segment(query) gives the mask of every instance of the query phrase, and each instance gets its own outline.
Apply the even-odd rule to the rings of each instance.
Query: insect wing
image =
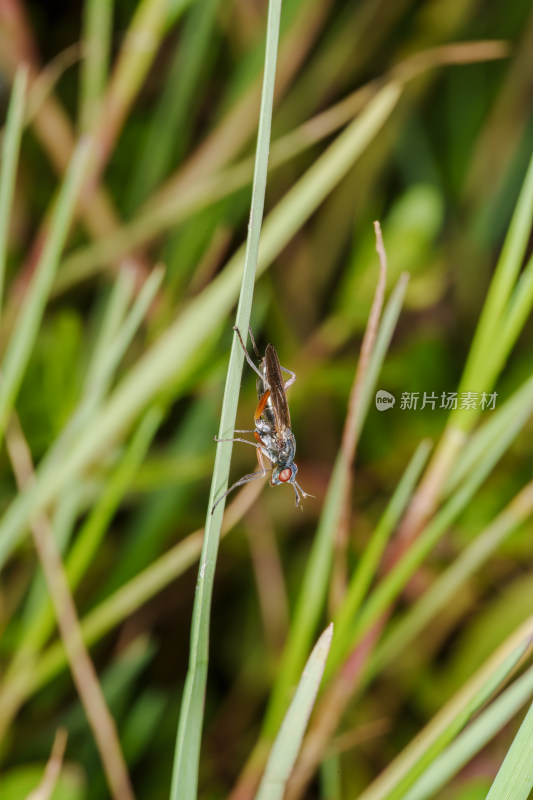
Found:
[[[270,387],[271,394],[270,396],[278,430],[282,432],[287,428],[291,427],[290,415],[285,390],[285,383],[282,374],[280,364],[277,353],[273,345],[268,343],[265,354],[265,368],[266,378]]]

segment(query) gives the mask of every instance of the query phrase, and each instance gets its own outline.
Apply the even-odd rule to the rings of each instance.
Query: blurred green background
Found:
[[[358,448],[347,562],[355,563],[416,446],[422,438],[438,439],[448,417],[445,409],[401,410],[401,392],[455,392],[530,156],[533,137],[533,14],[530,1],[284,0],[265,215],[269,214],[386,81],[396,77],[405,84],[400,100],[360,156],[310,217],[305,219],[257,282],[251,324],[261,349],[270,341],[298,378],[289,395],[302,486],[316,497],[296,511],[291,490],[267,488],[242,510],[221,546],[214,592],[209,675],[200,781],[202,798],[227,797],[256,739],[342,432],[350,388],[378,274],[372,221],[380,219],[389,261],[388,292],[404,270],[411,274],[405,304],[377,386],[396,395],[396,406],[384,414],[371,406]],[[63,461],[65,428],[97,383],[95,406],[79,427],[89,442],[99,424],[98,410],[181,318],[197,345],[181,359],[179,344],[154,385],[87,462],[69,476],[62,473],[46,507],[66,561],[86,531],[74,595],[81,620],[204,523],[236,297],[221,299],[219,316],[186,315],[196,299],[219,289],[215,279],[246,238],[266,21],[265,1],[46,3],[13,1],[0,5],[0,100],[5,118],[15,71],[22,62],[30,63],[28,110],[11,212],[1,336],[6,351],[36,263],[60,181],[79,133],[96,131],[101,159],[78,206],[15,405],[36,466],[43,465],[59,439],[64,442],[47,474]],[[361,729],[360,743],[342,752],[342,798],[352,798],[379,772],[514,627],[531,613],[531,525],[515,533],[407,651],[348,709],[337,735]],[[0,658],[3,679],[1,764],[6,798],[24,798],[44,768],[57,727],[66,726],[69,734],[61,787],[53,798],[102,798],[108,795],[97,751],[50,621],[32,635],[32,628],[48,601],[33,545],[22,522],[21,533],[4,560],[0,588]],[[198,555],[188,563],[180,561],[115,619],[104,607],[102,624],[91,640],[91,652],[115,721],[138,798],[168,797],[180,698],[188,660],[189,634]],[[531,421],[467,509],[429,558],[401,602],[407,607],[521,488],[532,473]],[[504,729],[439,798],[483,798],[517,727]],[[498,406],[531,372],[531,324],[529,320],[497,384]],[[164,264],[164,276],[136,314],[107,376],[99,368],[156,264]],[[5,448],[0,452],[0,505],[9,525],[18,494]],[[237,428],[250,428],[256,401],[254,378],[245,365]],[[230,480],[255,469],[253,451],[236,445]],[[20,698],[13,688],[13,665],[26,665]],[[91,10],[100,14],[96,44],[89,37]],[[326,798],[315,778],[304,797]]]

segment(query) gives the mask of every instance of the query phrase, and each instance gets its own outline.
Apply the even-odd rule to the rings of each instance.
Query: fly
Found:
[[[213,506],[212,514],[220,501],[236,488],[254,480],[265,477],[267,472],[272,470],[271,481],[272,487],[283,483],[292,484],[295,494],[295,505],[299,505],[302,497],[313,497],[302,489],[296,480],[298,468],[294,461],[296,446],[295,438],[291,428],[291,423],[286,391],[296,380],[295,373],[281,366],[276,350],[272,344],[268,344],[263,359],[259,353],[251,329],[249,331],[254,352],[259,362],[259,368],[255,365],[249,355],[239,330],[235,328],[248,363],[257,375],[256,385],[258,402],[254,416],[255,430],[237,430],[236,433],[253,433],[255,443],[243,438],[221,439],[215,436],[216,442],[235,441],[250,444],[256,448],[260,471],[245,475],[228,489]],[[273,467],[266,470],[263,458],[269,459]],[[290,376],[286,382],[283,377],[282,371]]]

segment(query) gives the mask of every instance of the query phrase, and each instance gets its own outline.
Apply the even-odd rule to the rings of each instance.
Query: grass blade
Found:
[[[293,769],[321,681],[329,651],[333,634],[333,624],[330,624],[320,637],[307,661],[293,699],[273,745],[261,783],[255,800],[282,800],[288,780]]]
[[[335,621],[336,634],[329,661],[327,674],[332,674],[346,651],[347,637],[350,628],[374,576],[388,541],[401,516],[407,505],[429,455],[431,444],[424,440],[418,447],[410,461],[371,537],[367,544],[350,581],[345,598]]]
[[[55,207],[48,235],[33,277],[8,345],[2,364],[2,381],[0,385],[0,439],[4,432],[27,366],[36,338],[58,265],[59,260],[74,213],[77,200],[87,166],[92,143],[90,139],[86,138],[80,141],[70,164]]]
[[[501,253],[483,308],[476,332],[459,387],[459,392],[486,389],[486,375],[491,372],[492,355],[491,350],[497,343],[500,336],[500,323],[503,317],[519,272],[529,238],[533,216],[533,158],[532,156]],[[453,416],[461,428],[472,425],[476,418],[458,410]]]
[[[9,226],[15,183],[19,152],[23,126],[25,98],[28,80],[28,72],[27,67],[23,66],[18,69],[14,82],[7,116],[7,120],[3,136],[0,185],[0,312],[2,305],[7,253]]]
[[[210,56],[209,50],[212,40],[219,0],[204,0],[204,2],[194,4],[188,13],[181,38],[172,63],[157,107],[152,117],[144,145],[139,155],[127,193],[127,208],[132,212],[156,188],[164,177],[171,162],[182,157],[189,140],[189,134],[193,126],[194,118],[193,110],[195,99],[201,91],[201,75]]]
[[[533,704],[529,710],[510,748],[487,796],[487,800],[527,800],[533,787]]]
[[[171,800],[191,800],[196,797],[208,658],[208,644],[211,596],[224,507],[224,501],[211,513],[212,506],[218,494],[225,491],[228,481],[231,452],[229,443],[219,444],[217,448],[207,515],[205,533],[193,613],[189,665],[183,693],[174,760],[171,793]],[[270,0],[268,14],[265,62],[249,228],[239,304],[237,312],[237,325],[244,335],[248,329],[255,281],[266,186],[281,7],[281,0]],[[244,356],[236,336],[234,336],[227,377],[219,433],[219,438],[232,437],[234,428]]]
[[[97,117],[101,100],[103,96],[107,77],[109,62],[114,0],[85,0],[83,11],[83,44],[84,50],[81,64],[80,87],[80,132],[89,132]]]

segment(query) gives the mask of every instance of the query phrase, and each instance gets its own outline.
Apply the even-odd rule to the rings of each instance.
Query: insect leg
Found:
[[[295,382],[296,378],[296,374],[292,371],[286,368],[281,366],[281,370],[282,370],[287,373],[291,376],[284,386],[285,390],[288,388]]]
[[[313,498],[316,497],[309,493],[305,492],[299,484],[295,481],[294,480],[293,485],[295,488],[297,487],[299,491],[304,498],[308,498],[309,497]],[[298,502],[295,504],[298,505]]]
[[[230,487],[215,503],[211,511],[212,515],[216,507],[227,495],[240,486],[257,479],[264,478],[266,475],[267,470],[265,468],[262,457],[261,448],[256,446],[258,460],[261,468],[260,472],[255,472],[244,476]]]
[[[261,379],[261,380],[265,380],[264,379],[263,375],[258,368],[253,362],[250,357],[247,350],[242,338],[241,334],[238,328],[234,325],[234,329],[239,337],[240,343],[245,355],[245,357],[248,363]]]
[[[254,337],[250,325],[248,328],[251,341],[254,352],[256,355],[259,361],[261,361],[261,356],[256,345]]]
[[[257,447],[257,444],[255,443],[239,437],[233,438],[219,438],[215,435],[214,440],[214,441],[219,442],[240,442],[252,445],[252,446]]]

